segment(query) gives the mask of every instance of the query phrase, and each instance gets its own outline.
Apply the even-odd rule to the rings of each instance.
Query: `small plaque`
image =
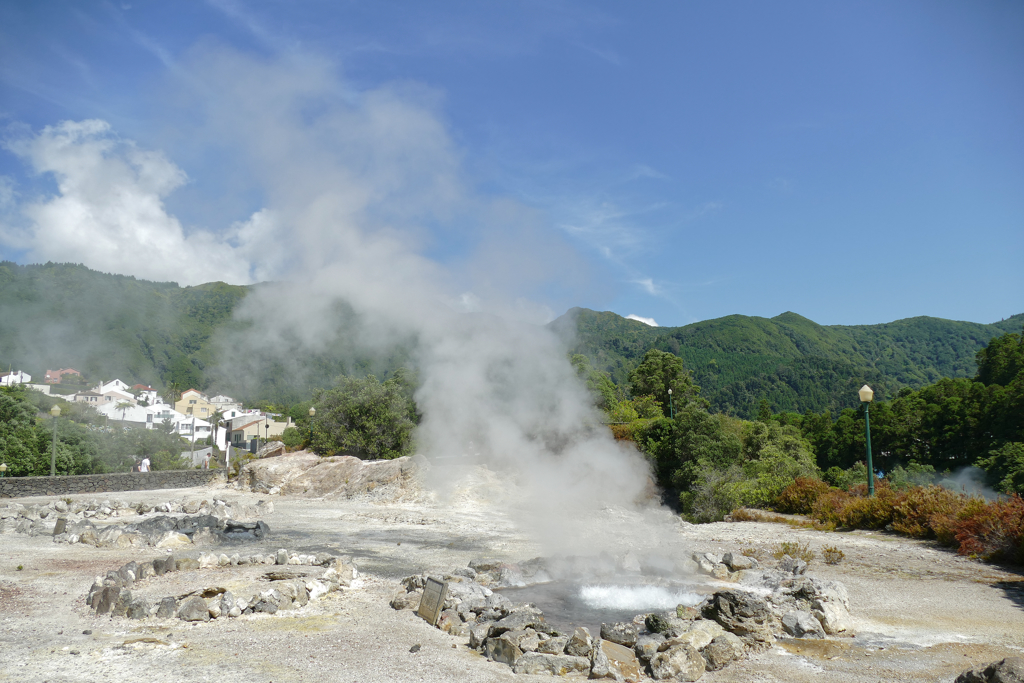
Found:
[[[447,582],[440,582],[429,577],[426,582],[417,613],[420,616],[433,626],[437,623],[438,619],[443,608],[448,586]]]

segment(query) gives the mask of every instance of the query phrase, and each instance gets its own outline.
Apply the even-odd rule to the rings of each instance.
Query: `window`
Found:
[[[197,401],[193,399],[194,400],[189,400],[189,404],[196,404]]]

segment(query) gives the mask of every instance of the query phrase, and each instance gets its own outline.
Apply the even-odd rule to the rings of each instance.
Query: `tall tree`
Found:
[[[652,349],[646,353],[641,362],[629,375],[630,386],[633,396],[653,395],[657,401],[661,403],[664,413],[668,416],[671,406],[681,407],[697,398],[700,390],[692,381],[691,373],[687,370],[681,358],[668,352]],[[669,389],[673,390],[670,407]]]

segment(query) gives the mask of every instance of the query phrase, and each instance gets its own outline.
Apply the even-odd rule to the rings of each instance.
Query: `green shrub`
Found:
[[[294,427],[288,427],[283,432],[280,439],[288,449],[293,449],[303,446],[306,440],[302,432]]]
[[[788,486],[779,494],[774,503],[775,509],[783,513],[802,514],[810,514],[817,499],[829,490],[829,485],[823,481],[807,477],[798,477],[793,483]]]
[[[875,495],[871,497],[866,496],[866,484],[862,487],[855,487],[851,492],[851,497],[845,505],[839,515],[840,525],[857,529],[881,529],[892,523],[896,494],[883,482],[879,482],[876,486]],[[864,488],[863,494],[857,489]]]
[[[910,462],[907,467],[897,466],[888,472],[885,478],[891,488],[895,490],[901,490],[913,487],[928,486],[934,484],[938,477],[933,465],[921,465],[915,462]]]
[[[814,552],[809,548],[809,544],[796,542],[780,542],[770,551],[772,556],[778,560],[787,555],[792,558],[802,560],[809,563],[815,558]]]
[[[846,505],[851,498],[850,494],[845,491],[834,489],[830,489],[815,500],[811,512],[811,517],[826,528],[833,529],[841,525],[842,513]]]
[[[838,548],[830,546],[823,549],[823,558],[826,564],[831,565],[838,565],[845,557],[843,551]]]

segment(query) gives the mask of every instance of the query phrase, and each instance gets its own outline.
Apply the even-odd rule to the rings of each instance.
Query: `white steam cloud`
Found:
[[[350,307],[359,322],[355,344],[380,351],[415,339],[415,359],[422,385],[416,397],[424,418],[417,435],[422,452],[466,466],[484,463],[532,495],[521,508],[562,543],[568,526],[586,527],[593,512],[607,505],[630,505],[650,490],[649,467],[636,450],[615,444],[567,362],[563,345],[541,325],[552,317],[550,309],[534,300],[573,292],[586,275],[571,249],[528,207],[476,193],[462,175],[460,155],[435,109],[436,94],[406,85],[356,93],[339,79],[332,64],[305,56],[265,61],[214,47],[202,47],[180,63],[166,114],[192,126],[178,143],[184,156],[204,145],[215,146],[265,199],[266,205],[218,234],[184,228],[164,207],[163,198],[187,181],[185,174],[162,155],[117,139],[102,121],[66,122],[11,145],[40,172],[55,175],[60,194],[31,202],[22,208],[29,223],[18,233],[7,228],[0,238],[11,244],[15,237],[32,258],[82,262],[95,268],[188,284],[211,280],[246,282],[273,279],[284,284],[260,288],[248,297],[236,315],[255,324],[235,352],[234,372],[245,373],[246,359],[322,351],[342,332],[336,310],[339,301]]]
[[[635,314],[630,314],[625,317],[629,319],[638,321],[650,326],[657,327],[659,326],[655,319],[651,318],[642,317]]]

